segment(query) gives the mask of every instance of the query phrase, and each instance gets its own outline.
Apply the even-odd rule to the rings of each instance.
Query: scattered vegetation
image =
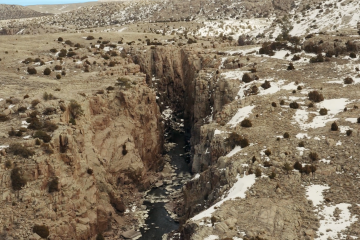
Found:
[[[47,143],[51,141],[51,136],[46,133],[46,132],[39,130],[37,131],[33,134],[33,138],[37,138],[42,140],[46,143]]]
[[[285,138],[289,138],[290,136],[288,132],[285,132],[283,136]]]
[[[46,68],[43,73],[45,75],[50,75],[51,73],[51,72],[50,68]]]
[[[32,67],[28,67],[27,70],[27,72],[31,75],[37,74],[37,70],[36,69]]]
[[[351,136],[352,134],[352,130],[350,129],[349,128],[346,132],[347,137],[348,136]]]
[[[255,173],[256,178],[257,177],[261,177],[262,173],[261,169],[260,168],[256,168]]]
[[[288,68],[287,66],[287,70],[295,70],[295,68],[293,64],[294,63],[289,63]]]
[[[24,158],[28,158],[34,155],[35,153],[35,152],[31,150],[26,147],[25,147],[18,143],[13,143],[9,146],[8,150],[11,154],[22,156]]]
[[[272,152],[271,151],[270,149],[266,149],[264,152],[266,156],[270,156]]]

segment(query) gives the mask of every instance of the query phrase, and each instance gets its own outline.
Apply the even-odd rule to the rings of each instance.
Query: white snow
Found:
[[[22,129],[23,128],[27,128],[29,124],[30,123],[25,122],[27,121],[22,121],[21,124]]]
[[[238,123],[239,123],[249,116],[254,108],[256,107],[254,106],[250,106],[252,105],[248,106],[238,109],[238,111],[227,124],[230,125],[232,126],[230,127],[236,127]]]
[[[226,157],[230,157],[241,151],[242,148],[240,146],[236,146],[235,148],[226,155]]]
[[[324,162],[322,163],[330,164],[331,160],[322,159],[318,162]]]
[[[200,176],[200,174],[198,173],[190,180],[195,180],[199,178]]]
[[[2,150],[9,147],[9,145],[0,145],[0,150]]]
[[[322,192],[325,190],[330,189],[330,187],[326,185],[311,185],[307,187],[306,188],[306,194],[308,199],[311,200],[312,200],[314,206],[316,206],[324,202],[324,198]]]
[[[220,134],[225,133],[225,131],[223,131],[216,129],[214,132],[214,136]]]
[[[203,239],[206,240],[215,240],[219,239],[219,236],[215,235],[211,235]]]
[[[253,174],[249,175],[245,175],[242,179],[238,173],[237,177],[237,181],[229,191],[227,196],[220,201],[209,208],[198,214],[192,218],[190,219],[194,221],[200,220],[206,217],[211,217],[212,213],[216,211],[215,207],[217,208],[222,205],[225,201],[232,200],[236,198],[245,198],[247,194],[245,194],[248,189],[252,187],[252,186],[255,182],[255,175]]]
[[[320,116],[318,112],[310,112],[315,114],[318,116],[315,116],[311,122],[307,123],[308,119],[308,112],[304,109],[298,109],[293,117],[298,124],[299,124],[301,129],[306,130],[310,128],[314,128],[325,127],[327,122],[337,121],[335,120],[339,119],[334,117],[339,113],[342,112],[346,105],[352,102],[345,98],[341,98],[339,99],[327,99],[317,104],[318,109],[319,108],[324,108],[328,109],[328,114],[324,116]]]
[[[345,120],[352,123],[357,123],[357,118],[346,118]]]
[[[296,136],[297,140],[298,139],[310,138],[307,133],[298,133]]]

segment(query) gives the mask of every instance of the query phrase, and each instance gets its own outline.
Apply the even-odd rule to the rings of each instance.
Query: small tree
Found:
[[[245,119],[241,122],[241,126],[244,127],[248,128],[251,127],[252,127],[252,122],[248,119],[247,118]]]
[[[337,131],[338,130],[338,126],[336,122],[333,122],[331,126],[331,131]]]
[[[312,91],[308,93],[309,100],[310,100],[314,102],[320,102],[324,100],[324,98],[322,94],[321,94],[317,91]]]
[[[18,191],[22,189],[26,184],[27,183],[26,179],[25,179],[21,169],[22,168],[16,167],[11,171],[11,177],[10,175],[13,190]]]
[[[289,138],[290,136],[288,132],[285,132],[283,136],[285,138]]]

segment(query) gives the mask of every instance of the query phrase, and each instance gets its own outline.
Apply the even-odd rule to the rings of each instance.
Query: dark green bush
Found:
[[[264,152],[266,156],[270,156],[272,152],[271,151],[270,149],[266,149]]]
[[[10,118],[7,116],[3,114],[0,114],[0,122],[4,122],[9,120]]]
[[[331,131],[337,131],[338,130],[338,126],[336,122],[333,122],[331,126]]]
[[[256,167],[255,174],[256,177],[261,177],[262,173],[261,169],[257,168]]]
[[[131,81],[129,79],[122,77],[123,78],[118,78],[117,81],[118,82],[114,85],[123,87],[125,88],[128,89],[131,87]]]
[[[76,120],[74,118],[70,118],[69,123],[73,124],[71,125],[76,125]]]
[[[67,57],[72,57],[76,55],[77,55],[74,51],[70,51],[67,53]]]
[[[47,226],[41,225],[35,225],[33,228],[33,233],[36,233],[38,235],[42,238],[46,239],[49,235],[49,228]]]
[[[51,132],[56,131],[54,130],[58,129],[58,126],[54,123],[53,123],[50,121],[45,121],[45,124],[44,122],[43,127],[46,131]]]
[[[267,167],[267,168],[272,166],[273,165],[269,162],[271,161],[265,161],[263,165],[265,166],[263,167]]]
[[[283,100],[281,100],[280,103],[280,105],[285,105],[285,101]]]
[[[43,112],[44,115],[51,115],[56,113],[56,109],[53,107],[47,107]]]
[[[88,174],[91,175],[93,174],[93,170],[90,168],[88,168],[87,171]]]
[[[276,177],[276,173],[273,171],[269,176],[270,179],[274,179]]]
[[[39,130],[37,131],[33,134],[33,138],[38,138],[42,140],[46,143],[50,142],[51,140],[51,136],[46,133],[46,132]]]
[[[299,142],[298,146],[300,147],[304,147],[304,145],[305,145],[303,141]]]
[[[273,103],[271,104],[273,107],[277,107],[277,104],[275,102],[271,102]]]
[[[293,167],[295,169],[300,171],[301,173],[302,171],[302,164],[301,164],[297,161],[296,161]]]
[[[34,155],[35,153],[35,152],[31,150],[26,147],[25,147],[18,143],[13,143],[9,145],[8,151],[13,154],[21,156],[25,158],[29,158],[29,157]]]
[[[58,70],[56,71],[62,70],[62,66],[60,65],[56,65],[54,68],[54,70]]]
[[[320,102],[324,100],[324,98],[322,94],[321,94],[317,91],[312,91],[308,93],[309,100],[310,100],[314,102]]]
[[[83,114],[83,111],[80,104],[75,100],[71,100],[69,105],[68,108],[70,112],[73,119],[77,119],[76,118]]]
[[[351,131],[350,129],[346,131],[346,135],[349,136],[353,135],[352,134],[352,129]]]
[[[232,132],[226,140],[225,140],[228,146],[232,148],[234,148],[236,146],[241,146],[239,147],[244,148],[248,146],[249,144],[248,139],[244,138],[238,134],[234,132]]]
[[[312,161],[316,161],[319,160],[319,157],[317,153],[315,152],[311,152],[309,153],[309,157]]]
[[[246,83],[248,83],[252,81],[253,81],[253,80],[249,74],[247,73],[245,73],[242,78],[242,81]]]
[[[105,239],[101,233],[98,233],[96,239],[97,240],[105,240]]]
[[[346,77],[344,80],[344,84],[351,84],[355,81],[350,77]]]
[[[59,42],[63,42],[63,38],[61,37],[59,37],[58,40]]]
[[[13,190],[17,191],[22,189],[26,184],[27,182],[25,178],[21,168],[17,167],[15,167],[11,172],[11,177],[10,175]]]
[[[356,54],[353,52],[352,52],[349,54],[350,58],[356,58]]]
[[[50,75],[51,73],[51,72],[50,68],[46,68],[43,73],[45,74],[43,75]]]
[[[294,70],[295,68],[293,64],[294,63],[289,63],[289,66],[288,64],[287,70]]]
[[[294,101],[295,102],[290,103],[289,107],[290,105],[290,108],[297,109],[299,108],[299,104],[298,103]]]
[[[326,108],[321,108],[319,112],[320,115],[327,115],[328,111]]]
[[[49,50],[51,51],[49,52],[53,53],[57,53],[58,52],[57,49],[53,48]]]
[[[61,75],[59,74],[57,74],[56,77],[56,79],[60,80],[61,79]]]
[[[59,185],[58,178],[55,178],[49,182],[49,190],[48,188],[49,193],[58,192],[59,190]]]
[[[292,61],[297,61],[301,59],[299,55],[294,55],[292,59]]]
[[[39,105],[40,101],[41,100],[36,99],[34,101],[33,99],[31,103],[32,107],[36,107],[38,103]]]
[[[324,62],[325,60],[321,53],[319,53],[316,57],[312,57],[310,60],[310,63],[313,63]]]
[[[30,75],[37,74],[37,70],[36,69],[32,67],[29,67],[28,66],[27,71]]]
[[[251,127],[252,127],[252,122],[248,119],[247,118],[242,121],[241,122],[241,126],[244,127],[248,127],[246,128]]]
[[[267,89],[271,87],[271,85],[269,81],[265,80],[266,81],[262,84],[261,85],[262,88]]]
[[[289,138],[290,136],[288,132],[285,132],[283,136],[285,138]]]
[[[20,107],[17,109],[19,110],[17,111],[22,113],[26,111],[28,109],[25,107]]]

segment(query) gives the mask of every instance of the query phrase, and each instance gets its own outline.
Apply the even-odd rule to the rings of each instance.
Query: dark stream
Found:
[[[179,228],[179,224],[172,219],[166,211],[164,202],[158,202],[152,203],[148,201],[144,201],[144,205],[146,205],[149,210],[149,216],[145,222],[149,230],[141,229],[142,236],[139,240],[161,240],[163,235]],[[177,131],[173,131],[169,133],[170,137],[168,140],[168,142],[176,143],[176,146],[169,151],[168,154],[171,158],[171,166],[176,167],[175,172],[177,176],[182,173],[186,174],[190,172],[190,169],[186,161],[186,154],[185,156],[187,146],[186,141],[185,134]],[[166,198],[167,195],[165,187],[170,185],[163,184],[165,185],[151,190],[148,195],[157,197]],[[179,189],[183,186],[181,185],[172,187],[175,189]],[[181,181],[181,178],[173,181]]]

